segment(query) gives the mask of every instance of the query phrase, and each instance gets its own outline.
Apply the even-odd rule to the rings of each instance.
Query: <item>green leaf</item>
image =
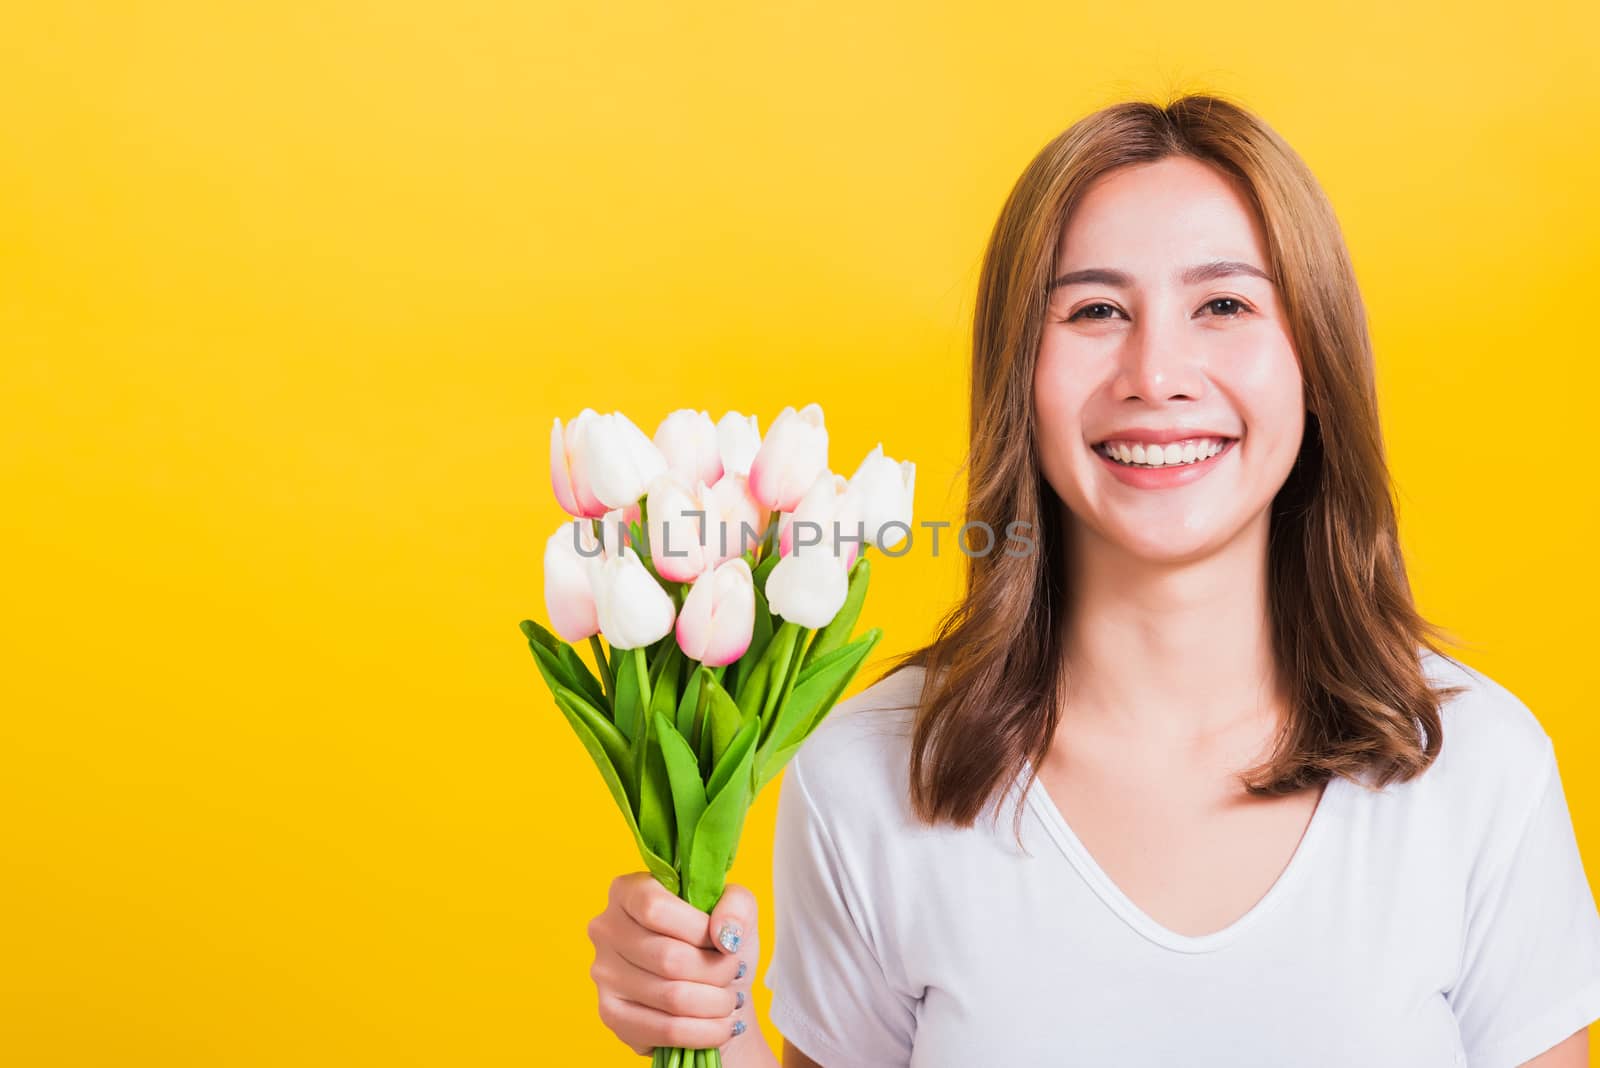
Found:
[[[797,748],[841,697],[882,635],[881,628],[871,628],[851,643],[824,656],[802,669],[788,698],[780,705],[760,746],[756,762],[756,790],[773,777],[782,762],[775,760],[779,751],[792,746]]]
[[[641,723],[644,743],[639,791],[639,827],[642,838],[654,853],[666,857],[674,856],[676,831],[674,819],[674,804],[669,774],[653,717],[646,716]]]
[[[668,775],[677,827],[676,859],[681,871],[687,865],[695,828],[708,802],[697,759],[689,744],[664,715],[657,711],[653,717]]]
[[[648,690],[647,672],[643,670],[645,650],[639,649],[614,650],[613,665],[616,675],[614,682],[615,691],[614,719],[618,728],[637,746],[647,706]]]
[[[767,600],[758,585],[755,590],[755,613],[750,644],[743,655],[729,667],[732,676],[726,688],[737,699],[740,687],[763,655],[773,635],[775,625]]]
[[[609,712],[609,702],[605,696],[603,687],[571,645],[564,643],[558,651],[558,657],[573,682],[568,684],[570,688],[576,689],[585,695],[596,708]]]
[[[577,681],[569,676],[567,668],[561,661],[557,653],[546,647],[536,640],[530,638],[528,643],[541,675],[553,695],[560,686],[570,689],[579,689]]]
[[[743,758],[745,747],[754,752],[757,747],[757,724],[748,721],[740,730],[708,780],[706,788],[708,802],[715,799],[727,786],[736,768]]]
[[[633,729],[630,740],[634,777],[633,796],[637,798],[639,822],[646,841],[664,855],[670,855],[670,822],[664,809],[670,797],[665,777],[665,768],[659,757],[658,747],[652,744],[653,729],[648,714],[651,693],[648,677],[648,667],[643,647],[624,651],[617,661],[617,709],[619,717],[627,710]]]
[[[708,669],[701,665],[691,672],[677,706],[675,724],[680,734],[691,742],[695,736],[693,720],[696,713],[701,680]]]
[[[755,749],[755,721],[747,723],[719,766],[708,791],[708,804],[695,829],[684,880],[687,891],[686,900],[708,914],[721,898],[725,885],[726,874],[733,862],[751,798],[751,770]]]
[[[570,717],[577,717],[601,747],[608,764],[626,786],[633,777],[633,758],[629,743],[615,726],[581,694],[565,686],[557,686],[554,691],[554,696],[560,709]],[[626,795],[630,802],[630,812],[637,796],[628,788]]]
[[[787,666],[781,676],[775,674],[763,704],[759,718],[762,725],[757,746],[765,742],[772,731],[779,712],[789,699],[800,671],[800,665],[814,631],[801,627]]]
[[[640,855],[647,867],[660,883],[676,895],[680,889],[680,878],[671,861],[655,852],[647,843],[635,818],[632,805],[624,785],[625,779],[613,764],[604,744],[594,731],[594,719],[599,715],[592,709],[583,709],[585,702],[573,691],[563,688],[556,694],[557,704],[589,753],[634,836]]]
[[[676,711],[680,672],[687,659],[669,632],[670,645],[650,667],[651,702],[650,707],[652,714],[658,710],[668,717],[670,722]]]
[[[530,641],[535,642],[552,652],[556,652],[558,648],[563,642],[544,627],[532,620],[524,619],[519,624],[520,628]]]
[[[870,564],[864,552],[856,560],[851,570],[846,599],[835,617],[820,629],[807,652],[802,667],[845,645],[858,619],[864,603],[870,578]]]
[[[781,687],[802,628],[799,624],[785,620],[779,627],[749,675],[741,682],[736,702],[745,715],[760,717],[766,705],[769,692],[774,686]]]
[[[726,691],[712,678],[709,682],[708,718],[710,739],[710,766],[716,767],[746,721],[747,717]]]
[[[772,535],[773,540],[768,554],[752,572],[755,588],[764,594],[767,577],[781,558],[778,551],[777,536],[775,531]]]

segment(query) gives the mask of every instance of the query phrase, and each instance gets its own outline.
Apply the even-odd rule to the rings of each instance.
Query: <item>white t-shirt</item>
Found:
[[[1379,790],[1341,778],[1330,781],[1288,866],[1258,904],[1226,929],[1196,937],[1167,930],[1133,905],[1089,855],[1039,782],[1023,798],[1025,854],[1017,849],[1013,821],[1025,770],[971,829],[929,828],[915,821],[907,799],[910,710],[924,671],[908,667],[836,706],[784,770],[779,796],[774,859],[774,943],[766,976],[772,1021],[785,1038],[826,1068],[1091,1066],[1273,1068],[1513,1068],[1600,1017],[1600,917],[1582,865],[1550,738],[1521,700],[1481,673],[1424,650],[1427,674],[1471,687],[1443,707],[1443,748],[1420,777]]]

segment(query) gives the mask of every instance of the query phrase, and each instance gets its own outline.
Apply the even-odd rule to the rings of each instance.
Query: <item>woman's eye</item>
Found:
[[[1207,302],[1203,307],[1211,310],[1213,318],[1236,318],[1252,310],[1249,305],[1236,298],[1216,298]],[[1120,308],[1105,302],[1096,302],[1081,308],[1067,317],[1066,322],[1073,322],[1081,319],[1096,320],[1106,320],[1120,314]]]
[[[1104,319],[1108,316],[1098,315],[1084,315],[1096,309],[1107,309],[1112,311],[1116,311],[1115,307],[1103,302],[1098,302],[1081,308],[1068,317],[1067,322],[1077,321],[1079,318],[1100,319]]]
[[[1206,307],[1213,308],[1219,305],[1230,306],[1229,310],[1222,311],[1217,317],[1236,317],[1243,311],[1248,310],[1248,306],[1236,298],[1217,298],[1207,302]]]

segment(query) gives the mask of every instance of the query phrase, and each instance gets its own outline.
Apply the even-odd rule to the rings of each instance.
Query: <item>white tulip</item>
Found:
[[[729,410],[717,424],[717,438],[724,474],[733,473],[747,476],[752,462],[760,448],[761,438],[757,418],[754,414],[747,417],[738,412]]]
[[[688,409],[679,409],[669,414],[658,427],[653,440],[663,457],[669,472],[684,486],[693,486],[701,480],[712,486],[722,477],[724,467],[719,445],[719,431],[707,412]]]
[[[848,481],[842,476],[825,471],[800,500],[793,512],[780,515],[779,534],[779,553],[784,556],[793,552],[796,535],[795,523],[804,523],[797,534],[804,539],[804,550],[840,556],[848,570],[864,543],[862,525],[846,508]]]
[[[631,546],[624,546],[622,555],[601,561],[589,560],[589,578],[594,591],[600,631],[613,648],[628,649],[650,645],[672,630],[676,610],[672,599],[649,572]]]
[[[807,546],[782,557],[767,576],[765,592],[772,613],[807,628],[818,629],[830,622],[844,604],[848,591],[848,571],[843,559],[823,551],[821,546]]]
[[[596,415],[582,428],[580,450],[593,495],[610,508],[623,508],[635,504],[655,478],[666,470],[666,462],[657,446],[620,411],[606,415]]]
[[[849,481],[843,509],[864,525],[865,543],[883,549],[887,537],[899,543],[902,534],[909,536],[912,519],[915,475],[915,464],[910,461],[897,462],[883,455],[881,441],[862,461]],[[890,524],[904,524],[903,529]]]

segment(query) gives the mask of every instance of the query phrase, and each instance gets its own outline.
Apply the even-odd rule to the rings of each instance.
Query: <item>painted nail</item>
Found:
[[[730,953],[737,952],[742,940],[742,932],[740,926],[728,920],[723,924],[718,933],[717,937],[720,944]]]
[[[745,996],[743,990],[739,991],[736,991],[736,1004],[735,1009],[736,1011],[744,1006],[745,1002]]]
[[[736,981],[743,978],[747,971],[747,962],[741,961],[735,976],[734,979]]]
[[[731,1032],[732,1036],[737,1036],[745,1032],[745,1023],[741,1020],[736,1020],[733,1024]]]

